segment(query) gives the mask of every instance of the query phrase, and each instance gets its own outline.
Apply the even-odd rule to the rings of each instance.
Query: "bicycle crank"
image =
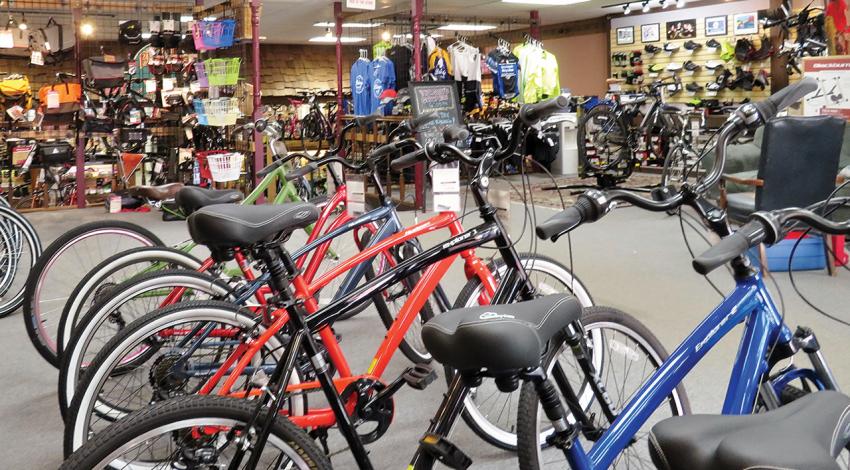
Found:
[[[360,437],[364,444],[368,444],[374,442],[384,435],[391,423],[394,415],[394,404],[392,395],[397,388],[387,390],[387,386],[381,382],[373,379],[361,378],[349,384],[343,391],[341,395],[342,400],[345,404],[354,396],[356,396],[356,403],[351,418],[352,422],[357,429]],[[384,389],[389,393],[381,393]]]

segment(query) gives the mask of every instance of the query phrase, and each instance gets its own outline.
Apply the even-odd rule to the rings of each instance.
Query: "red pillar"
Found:
[[[252,120],[255,121],[262,118],[261,101],[261,74],[260,51],[260,23],[259,12],[261,5],[261,0],[251,0],[250,4],[251,12],[252,40],[252,59],[253,75],[252,79],[253,91],[253,113]],[[262,133],[254,131],[254,166],[255,184],[259,183],[260,179],[257,174],[265,165],[265,149]]]
[[[337,98],[336,129],[338,139],[342,128],[343,104],[343,81],[342,58],[342,46],[341,39],[343,31],[342,1],[334,1],[335,32],[336,40],[336,60],[337,82]]]
[[[75,151],[77,198],[77,208],[85,208],[86,204],[85,159],[85,151],[86,141],[84,133],[77,130],[77,139]],[[75,2],[72,11],[75,42],[75,50],[74,54],[75,64],[75,73],[79,80],[82,75],[82,63],[81,38],[80,29],[82,21],[82,6],[79,2]]]
[[[414,69],[415,67],[414,77],[417,81],[421,79],[421,40],[420,36],[421,30],[421,20],[423,9],[423,0],[411,0],[412,32],[413,39]],[[415,166],[414,180],[415,192],[415,206],[420,209],[425,210],[425,163],[421,162]]]
[[[538,10],[532,10],[530,13],[530,29],[529,33],[531,37],[537,40],[541,40],[540,29],[540,18]]]

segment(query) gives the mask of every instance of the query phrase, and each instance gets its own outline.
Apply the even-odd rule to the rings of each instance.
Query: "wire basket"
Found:
[[[222,59],[209,59],[204,62],[204,66],[205,72],[209,85],[216,86],[229,86],[236,85],[239,77],[241,62],[241,58],[226,58]]]
[[[192,30],[195,47],[198,51],[209,50],[220,48],[232,47],[236,24],[236,21],[232,19],[225,19],[214,21],[195,21],[192,26]]]
[[[217,99],[212,99],[194,100],[193,105],[196,112],[199,124],[203,125],[220,127],[222,126],[235,125],[237,120],[240,115],[239,106],[239,100],[236,98],[219,98]]]
[[[245,158],[243,154],[239,153],[226,153],[224,154],[215,154],[207,156],[207,161],[211,175],[211,179],[215,182],[226,182],[238,180],[240,176]]]
[[[207,76],[205,67],[205,63],[200,61],[196,61],[194,65],[195,70],[197,78],[198,84],[201,88],[208,88],[209,84]]]

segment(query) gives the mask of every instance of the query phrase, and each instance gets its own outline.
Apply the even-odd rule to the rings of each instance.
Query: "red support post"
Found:
[[[532,38],[537,40],[541,40],[540,27],[540,16],[538,10],[532,10],[530,13],[530,29],[529,34]]]
[[[411,11],[413,44],[414,66],[414,77],[416,81],[421,80],[421,65],[421,20],[424,7],[424,0],[411,0]],[[425,163],[421,162],[416,165],[414,170],[415,204],[416,208],[423,210],[425,209]]]
[[[76,203],[78,208],[86,208],[85,157],[86,137],[78,128],[75,151],[76,177]],[[79,80],[82,75],[82,57],[80,28],[82,23],[82,6],[80,2],[74,2],[72,9],[72,14],[75,42],[74,54],[75,66],[75,73]]]
[[[336,61],[337,83],[337,100],[336,127],[335,131],[337,140],[342,128],[343,106],[343,86],[342,53],[342,44],[341,39],[343,32],[343,28],[342,1],[334,1],[334,8],[335,27],[336,47]]]
[[[252,122],[262,118],[261,89],[260,37],[260,24],[259,11],[261,7],[261,0],[251,0],[250,4],[251,14],[252,54],[252,62],[253,74],[252,78],[253,92],[253,111]],[[255,184],[259,184],[260,178],[256,175],[260,170],[265,167],[265,148],[262,133],[254,131],[254,166]]]

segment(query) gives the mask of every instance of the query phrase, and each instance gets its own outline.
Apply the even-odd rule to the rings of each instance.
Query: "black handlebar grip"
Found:
[[[802,98],[818,89],[818,84],[817,80],[811,77],[806,77],[798,82],[788,86],[764,100],[755,104],[761,118],[765,122],[776,116],[781,111],[801,100]]]
[[[375,149],[369,154],[369,158],[377,159],[396,152],[405,145],[409,144],[409,142],[402,141],[398,141],[392,143],[383,145]]]
[[[421,126],[438,118],[438,114],[435,112],[429,112],[414,118],[410,120],[408,125],[411,132],[416,132]]]
[[[525,104],[520,110],[519,117],[527,126],[531,126],[555,113],[568,110],[569,104],[569,99],[563,95],[537,104]]]
[[[450,142],[465,141],[469,137],[469,133],[468,129],[462,126],[448,126],[443,129],[443,138],[445,142]]]
[[[404,155],[392,161],[390,165],[391,170],[395,171],[399,171],[415,164],[426,159],[426,149],[419,149],[415,151]]]
[[[752,220],[743,226],[735,233],[725,238],[702,254],[695,258],[692,263],[693,267],[699,274],[706,275],[715,269],[728,263],[737,257],[745,253],[751,247],[756,246],[764,240],[765,233],[763,222],[759,220]]]
[[[355,117],[354,121],[356,122],[357,126],[363,128],[371,125],[375,123],[380,116],[376,114],[370,114],[372,115],[361,116]]]
[[[258,172],[257,175],[260,178],[264,178],[283,164],[286,160],[276,160]]]
[[[264,132],[268,125],[268,121],[265,119],[258,119],[254,124],[254,128],[257,132],[261,133]]]
[[[593,222],[599,219],[602,213],[595,201],[585,195],[581,195],[573,206],[557,214],[536,227],[536,233],[539,238],[555,241],[563,234],[571,231],[580,225],[585,222]]]
[[[299,178],[305,177],[317,169],[318,165],[314,162],[311,162],[303,166],[290,171],[284,176],[287,181],[293,181]]]

